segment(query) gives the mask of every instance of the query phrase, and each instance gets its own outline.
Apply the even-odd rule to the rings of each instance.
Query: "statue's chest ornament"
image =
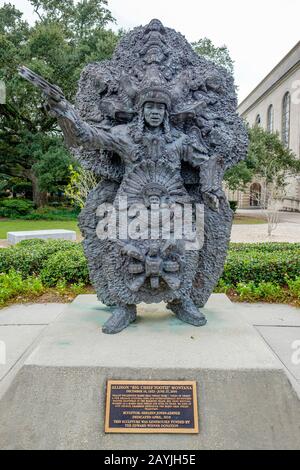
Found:
[[[159,136],[148,136],[144,138],[142,143],[137,146],[136,150],[133,154],[131,160],[134,163],[147,162],[166,162],[166,164],[172,164],[172,166],[176,167],[180,166],[180,161],[177,161],[178,157],[172,148],[168,148],[164,138]]]
[[[152,138],[148,138],[146,145],[148,155],[147,155],[150,160],[155,162],[159,160],[162,156],[163,152],[165,151],[165,147],[162,142],[162,141],[163,140],[158,137],[154,136]]]

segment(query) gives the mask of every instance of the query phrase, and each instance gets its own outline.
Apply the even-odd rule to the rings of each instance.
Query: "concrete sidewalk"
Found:
[[[55,320],[65,307],[65,304],[60,304],[44,304],[14,305],[0,310],[0,397],[4,394],[10,384],[22,365],[28,355],[36,345],[43,331],[49,324]]]
[[[280,361],[300,399],[300,308],[285,305],[275,304],[261,304],[239,304],[241,309],[241,314],[249,324],[253,325],[258,332],[267,344],[273,353]]]
[[[5,392],[27,357],[37,344],[45,328],[51,323],[62,313],[66,306],[65,304],[34,304],[30,305],[16,305],[0,310],[0,397]],[[261,336],[268,345],[274,355],[279,359],[291,382],[300,397],[300,309],[284,305],[256,304],[241,304],[235,304],[239,309],[241,316],[256,329],[257,334]],[[6,351],[6,361],[3,361],[3,353],[4,347]]]

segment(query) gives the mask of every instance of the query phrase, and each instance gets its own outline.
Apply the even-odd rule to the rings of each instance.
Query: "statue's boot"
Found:
[[[186,298],[171,302],[167,304],[167,308],[175,313],[176,316],[182,321],[197,327],[200,327],[206,325],[207,321],[203,313],[198,309],[190,298]]]
[[[135,321],[137,316],[136,313],[136,305],[120,305],[115,308],[111,316],[104,325],[102,329],[103,333],[108,334],[116,334],[120,332],[124,329],[128,327],[131,323]]]

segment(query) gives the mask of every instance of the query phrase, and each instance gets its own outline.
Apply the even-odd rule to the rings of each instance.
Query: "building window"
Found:
[[[284,96],[283,100],[282,109],[282,141],[287,148],[289,146],[290,134],[290,94],[288,91]]]
[[[270,105],[268,109],[267,118],[267,130],[269,133],[273,133],[274,131],[274,110],[273,105]]]
[[[255,121],[255,125],[260,125],[261,123],[261,116],[258,114],[256,117]]]

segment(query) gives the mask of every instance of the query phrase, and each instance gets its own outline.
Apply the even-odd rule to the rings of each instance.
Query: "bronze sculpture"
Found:
[[[114,307],[112,315],[103,328],[104,333],[118,333],[136,319],[136,304],[166,301],[169,309],[181,320],[196,326],[205,326],[206,319],[199,309],[204,306],[220,276],[224,265],[231,230],[232,214],[222,188],[223,173],[245,156],[247,145],[246,131],[236,112],[237,104],[233,79],[226,70],[196,55],[185,39],[178,33],[163,26],[159,20],[153,20],[145,27],[136,28],[122,39],[111,61],[89,64],[83,72],[80,81],[76,108],[67,102],[58,88],[50,89],[46,83],[42,87],[47,97],[48,110],[57,118],[68,145],[82,164],[102,177],[101,182],[90,194],[80,217],[80,227],[85,238],[83,243],[89,266],[91,280],[99,297],[106,305]],[[98,208],[109,203],[117,210],[122,199],[126,199],[125,216],[130,219],[133,206],[142,205],[146,208],[144,228],[139,227],[141,237],[120,236],[113,238],[100,237],[97,228],[106,213]],[[187,249],[185,237],[174,236],[174,207],[200,203],[204,208],[204,244],[196,249]],[[164,227],[163,208],[169,209],[171,230],[166,238],[161,226],[156,237],[144,236],[148,228],[149,214],[154,210]],[[23,75],[33,82],[34,77],[28,77],[24,68]],[[193,212],[191,226],[196,222]]]

